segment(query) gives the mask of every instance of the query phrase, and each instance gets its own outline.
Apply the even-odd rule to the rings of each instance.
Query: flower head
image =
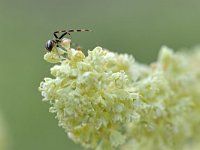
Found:
[[[74,141],[81,144],[85,147],[100,150],[106,149],[110,150],[118,148],[123,149],[144,149],[148,147],[150,149],[181,149],[191,140],[195,141],[199,136],[194,136],[196,132],[200,133],[198,126],[200,119],[198,116],[199,109],[200,85],[200,72],[197,65],[199,60],[196,55],[186,55],[186,53],[175,53],[166,47],[162,48],[157,62],[149,66],[137,63],[132,56],[125,54],[120,54],[114,53],[100,47],[97,47],[85,56],[82,51],[70,48],[70,43],[64,40],[61,44],[67,51],[61,53],[55,49],[50,53],[46,54],[45,59],[50,62],[60,62],[60,64],[54,65],[51,69],[52,78],[46,78],[41,83],[39,88],[45,101],[51,103],[50,112],[55,113],[61,127],[64,128],[70,138]],[[47,57],[47,55],[52,56],[56,57]]]
[[[97,47],[93,50],[88,52],[88,56],[86,56],[80,51],[73,49],[67,49],[68,58],[62,61],[60,65],[55,65],[51,70],[51,74],[56,78],[45,78],[45,81],[41,83],[40,88],[45,101],[49,101],[51,104],[50,112],[56,113],[56,117],[59,121],[59,125],[63,127],[71,138],[76,142],[80,143],[87,147],[94,148],[100,146],[98,145],[104,146],[111,142],[111,147],[116,147],[124,143],[126,138],[124,134],[123,127],[127,123],[137,121],[138,115],[133,108],[134,101],[138,99],[138,93],[131,87],[130,74],[130,67],[135,60],[129,55],[121,55],[104,50],[100,47]]]

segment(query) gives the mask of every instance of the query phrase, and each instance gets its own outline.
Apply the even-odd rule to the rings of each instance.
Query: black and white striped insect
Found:
[[[47,41],[45,46],[46,50],[48,50],[50,53],[55,46],[58,47],[59,47],[60,42],[61,44],[62,39],[65,35],[69,35],[70,36],[72,32],[91,32],[91,30],[85,29],[77,29],[73,30],[75,29],[69,29],[71,30],[66,30],[56,31],[53,33],[54,37],[54,38],[53,40],[49,40]],[[59,37],[58,34],[60,33],[62,33]]]

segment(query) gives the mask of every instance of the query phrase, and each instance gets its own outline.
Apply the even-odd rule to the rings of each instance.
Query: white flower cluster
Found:
[[[46,78],[41,83],[39,88],[45,101],[51,103],[50,112],[55,113],[61,127],[65,129],[71,139],[87,148],[102,150],[123,149],[121,150],[144,149],[154,150],[159,149],[171,149],[169,150],[181,149],[192,142],[198,141],[200,130],[198,126],[200,122],[199,111],[200,113],[200,103],[199,99],[200,95],[200,70],[198,66],[200,59],[200,53],[198,50],[190,54],[182,53],[175,53],[166,47],[162,48],[157,62],[149,66],[143,65],[136,62],[132,56],[125,54],[124,55],[111,52],[100,47],[97,47],[93,50],[88,52],[88,56],[85,56],[81,51],[70,48],[70,42],[66,40],[62,46],[67,50],[64,52],[56,49],[45,55],[45,60],[52,63],[61,62],[50,69],[54,78]]]

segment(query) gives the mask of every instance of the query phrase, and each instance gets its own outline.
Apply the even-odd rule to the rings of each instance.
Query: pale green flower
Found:
[[[47,61],[55,63],[57,61],[61,63],[51,67],[51,73],[55,78],[46,78],[41,82],[39,90],[41,91],[44,101],[48,101],[51,105],[50,112],[55,113],[61,127],[65,129],[71,139],[87,148],[99,150],[108,150],[117,149],[130,150],[134,149],[165,150],[170,150],[181,149],[195,141],[200,142],[199,136],[200,130],[198,126],[200,122],[199,112],[200,112],[199,102],[200,92],[200,71],[199,66],[200,54],[199,49],[190,54],[182,53],[175,53],[166,47],[162,48],[157,62],[149,66],[137,63],[132,56],[125,54],[120,54],[114,53],[100,47],[96,47],[93,51],[88,51],[88,56],[85,56],[81,51],[70,48],[70,42],[63,42],[62,46],[66,49],[68,58],[65,57],[65,52],[59,53],[56,49],[47,55],[59,57],[52,62],[52,57],[45,57]]]
[[[137,121],[138,115],[133,109],[134,100],[138,99],[138,93],[132,88],[127,74],[130,74],[130,66],[134,61],[133,57],[126,55],[120,55],[104,50],[100,47],[96,47],[93,51],[89,51],[87,57],[80,51],[72,49],[68,49],[68,59],[62,61],[60,65],[55,65],[51,70],[51,74],[56,77],[53,79],[49,78],[45,78],[45,82],[42,82],[40,88],[45,101],[49,101],[52,105],[50,112],[56,112],[56,117],[59,121],[59,125],[63,127],[71,138],[76,142],[78,142],[87,147],[96,148],[101,142],[103,147],[106,145],[113,147],[117,147],[125,142],[125,137],[123,129],[124,123]],[[111,142],[111,145],[106,144]]]
[[[200,103],[199,99],[200,95],[200,71],[198,65],[196,65],[200,63],[200,50],[191,52],[183,52],[175,53],[170,49],[166,47],[162,47],[159,55],[158,62],[154,63],[152,69],[151,73],[147,77],[142,80],[138,81],[137,86],[137,90],[142,97],[144,101],[148,104],[144,112],[140,110],[140,115],[141,121],[137,124],[129,124],[127,128],[129,129],[129,139],[126,144],[121,148],[124,150],[130,150],[134,149],[147,150],[145,149],[154,150],[170,150],[185,149],[186,147],[190,147],[190,150],[196,150],[200,148],[199,141],[200,143],[200,130],[199,126],[200,120],[199,114],[200,110]]]

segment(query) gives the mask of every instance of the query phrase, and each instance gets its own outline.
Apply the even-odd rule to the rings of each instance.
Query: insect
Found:
[[[83,29],[77,29],[73,30],[75,29],[69,29],[71,30],[67,30],[55,31],[54,34],[53,32],[54,38],[53,40],[49,40],[47,41],[45,46],[46,50],[49,50],[47,51],[51,52],[54,46],[60,47],[59,46],[60,42],[61,44],[62,39],[65,35],[69,35],[70,36],[72,32],[90,32],[93,30]],[[62,33],[59,37],[58,34],[60,33]]]

